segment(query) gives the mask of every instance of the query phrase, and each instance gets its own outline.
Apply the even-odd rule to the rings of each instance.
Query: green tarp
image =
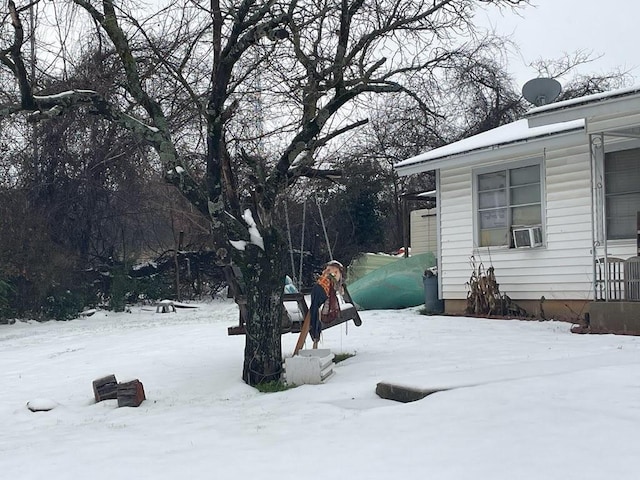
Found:
[[[424,270],[436,266],[436,257],[430,252],[405,258],[401,257],[396,261],[377,269],[352,283],[348,284],[348,289],[354,303],[361,309],[396,309],[417,306],[425,303],[423,280]]]

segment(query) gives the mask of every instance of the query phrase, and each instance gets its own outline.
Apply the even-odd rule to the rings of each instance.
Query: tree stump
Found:
[[[94,396],[96,403],[109,399],[117,399],[117,387],[118,387],[115,375],[110,375],[93,381],[93,388]]]
[[[117,391],[118,407],[122,407],[126,406],[131,407],[137,407],[146,399],[144,391],[143,384],[138,379],[131,381],[117,384]]]

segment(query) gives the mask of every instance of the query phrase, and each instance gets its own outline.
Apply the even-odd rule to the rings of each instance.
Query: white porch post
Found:
[[[590,157],[591,165],[592,201],[592,252],[593,262],[593,300],[597,299],[597,287],[596,279],[597,277],[596,264],[599,252],[599,247],[602,247],[603,264],[601,267],[606,274],[603,274],[604,284],[604,295],[605,301],[609,301],[609,288],[608,267],[608,258],[606,235],[606,210],[604,184],[604,133],[589,134]]]

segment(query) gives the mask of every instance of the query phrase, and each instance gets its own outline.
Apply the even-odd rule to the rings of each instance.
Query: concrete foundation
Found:
[[[565,321],[573,323],[583,323],[585,313],[589,311],[590,300],[545,300],[542,302],[539,300],[524,300],[512,299],[513,302],[522,308],[527,312],[527,316],[536,320],[550,320]],[[466,300],[445,300],[445,314],[452,315],[465,315],[466,304]]]
[[[610,302],[579,300],[547,300],[543,302],[530,300],[512,300],[526,311],[530,319],[565,321],[583,326],[581,333],[606,333],[636,335],[640,335],[640,302],[634,302],[614,301]],[[445,314],[452,315],[465,315],[466,300],[445,300]]]
[[[589,306],[588,330],[592,333],[610,333],[634,335],[640,335],[640,302],[591,302]]]

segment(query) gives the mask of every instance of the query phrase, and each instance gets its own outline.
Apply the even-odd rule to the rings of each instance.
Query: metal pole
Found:
[[[596,226],[597,218],[596,212],[597,206],[596,176],[595,157],[596,156],[595,149],[594,138],[592,134],[589,134],[589,148],[590,156],[591,178],[592,202],[591,214],[592,228],[592,277],[593,300],[597,300],[597,281],[596,277],[597,273],[597,268],[596,264],[597,258],[597,245],[596,234],[597,224]]]
[[[603,248],[605,280],[605,301],[610,301],[609,282],[608,253],[607,228],[606,205],[606,197],[605,199],[606,192],[604,175],[602,175],[600,183],[602,203],[602,224],[603,244]],[[602,171],[604,171],[605,152],[604,149],[604,133],[600,133],[600,145],[602,153],[601,154],[603,162],[602,165]]]

